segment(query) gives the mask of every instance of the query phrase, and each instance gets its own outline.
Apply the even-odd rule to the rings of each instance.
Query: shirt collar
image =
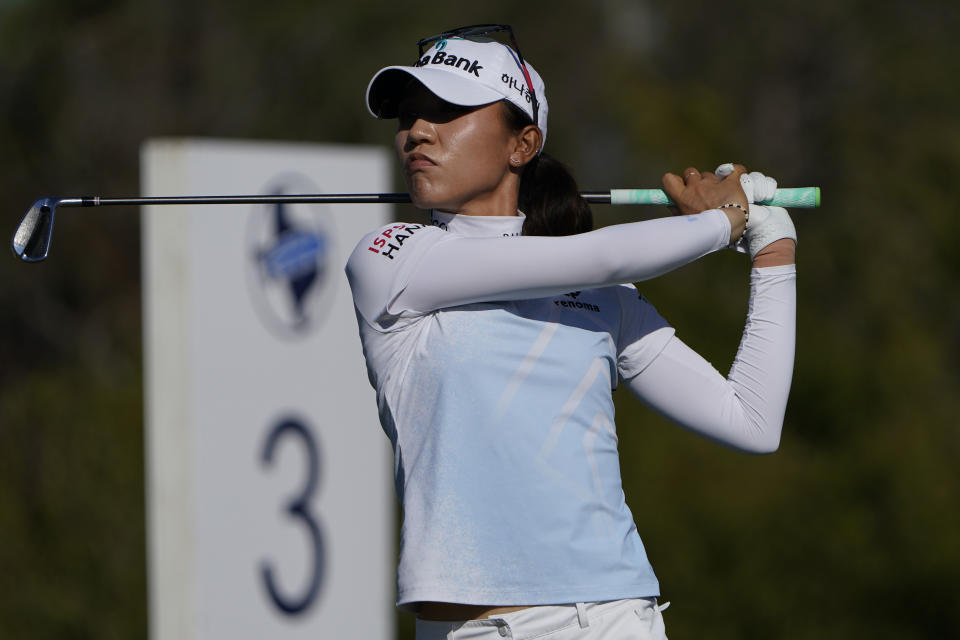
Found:
[[[518,236],[522,234],[522,228],[525,218],[525,214],[518,210],[518,216],[484,216],[462,215],[432,210],[431,217],[433,225],[450,232],[465,236],[476,237],[489,237]]]

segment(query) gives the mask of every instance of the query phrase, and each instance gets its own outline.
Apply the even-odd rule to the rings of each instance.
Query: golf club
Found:
[[[198,196],[147,197],[103,198],[99,197],[43,198],[34,202],[18,226],[11,241],[13,253],[24,262],[38,262],[47,258],[50,248],[56,211],[59,207],[88,207],[118,205],[200,205],[301,203],[305,204],[382,203],[411,203],[408,193],[372,193],[368,194],[295,194],[273,195]],[[661,189],[613,189],[606,191],[588,191],[581,194],[587,202],[594,204],[673,205],[673,201]],[[820,187],[778,189],[773,199],[762,204],[800,208],[820,207]]]

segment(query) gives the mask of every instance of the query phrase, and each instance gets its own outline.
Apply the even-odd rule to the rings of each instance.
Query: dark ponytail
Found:
[[[527,216],[522,229],[523,235],[559,236],[588,232],[593,229],[592,212],[588,204],[581,196],[575,179],[564,164],[544,152],[525,165],[521,180],[518,207]],[[532,123],[528,115],[508,101],[502,101],[506,105],[507,123],[512,130],[517,131]]]

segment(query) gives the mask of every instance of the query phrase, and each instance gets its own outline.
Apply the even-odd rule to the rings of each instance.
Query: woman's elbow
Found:
[[[778,438],[758,443],[745,452],[755,455],[767,455],[775,453],[779,449],[780,439]]]
[[[755,455],[768,455],[774,453],[779,449],[780,441],[781,429],[777,428],[768,432],[764,431],[755,434],[751,437],[746,438],[743,442],[739,443],[737,448],[744,453]]]
[[[739,423],[737,443],[739,449],[747,453],[757,455],[768,455],[777,451],[780,444],[783,425],[783,413],[771,415],[767,412],[752,410],[744,404],[740,404],[742,411],[735,421]]]
[[[696,430],[703,436],[723,446],[739,453],[751,455],[768,455],[777,451],[780,443],[780,428],[769,432],[763,429],[736,427],[728,424],[723,428]]]

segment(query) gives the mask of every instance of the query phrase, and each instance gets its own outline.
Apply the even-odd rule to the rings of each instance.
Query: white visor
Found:
[[[389,119],[397,117],[397,106],[411,77],[415,78],[436,96],[450,103],[462,106],[479,106],[506,99],[518,107],[534,120],[533,100],[517,56],[512,49],[498,42],[483,38],[456,38],[437,41],[413,66],[389,66],[377,72],[369,83],[366,94],[367,108],[374,117]],[[547,102],[543,80],[527,61],[526,66],[538,104],[536,121],[545,143],[547,128]]]

